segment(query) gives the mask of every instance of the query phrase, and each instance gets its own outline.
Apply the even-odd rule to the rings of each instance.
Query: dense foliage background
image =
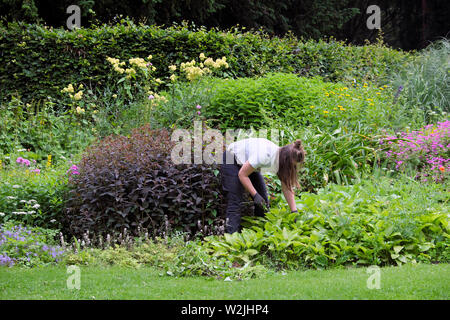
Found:
[[[283,35],[291,30],[296,36],[316,39],[333,36],[341,40],[346,40],[354,44],[363,44],[365,39],[374,40],[377,32],[366,28],[366,21],[369,16],[366,12],[368,5],[378,5],[381,10],[381,27],[385,33],[387,43],[395,47],[408,50],[422,48],[441,37],[447,37],[450,30],[448,19],[450,8],[446,0],[401,0],[397,1],[381,0],[289,0],[280,1],[264,0],[259,1],[247,0],[197,0],[191,1],[169,0],[135,0],[123,2],[108,0],[82,0],[77,2],[65,0],[0,0],[0,14],[8,21],[18,20],[33,23],[39,22],[55,27],[65,26],[68,15],[65,10],[69,5],[76,4],[81,8],[83,27],[88,27],[95,22],[110,22],[119,15],[127,16],[138,22],[169,26],[174,22],[180,23],[184,20],[208,27],[218,27],[224,29],[237,25],[248,28],[262,29],[272,35]]]
[[[367,33],[364,11],[369,1],[189,1],[133,1],[126,4],[106,1],[82,1],[83,27],[70,32],[64,26],[66,1],[0,1],[0,87],[0,265],[34,266],[55,263],[86,265],[117,264],[127,266],[153,265],[165,269],[167,275],[200,275],[245,279],[271,270],[444,262],[450,261],[448,188],[450,167],[450,77],[450,41],[442,39],[416,52],[397,50],[386,44],[419,47],[446,28],[438,1],[378,2],[383,9],[384,33]],[[281,146],[301,138],[307,154],[305,163],[299,170],[300,189],[295,190],[298,212],[291,213],[282,194],[280,182],[274,175],[265,175],[272,204],[265,217],[252,218],[253,202],[249,197],[242,204],[245,223],[242,232],[224,235],[225,216],[219,166],[213,160],[195,164],[187,160],[201,156],[205,160],[221,154],[221,134],[233,129],[236,139],[263,134]],[[172,153],[180,151],[172,145],[182,139],[183,149],[192,151],[184,164],[174,164]]]
[[[7,98],[11,95],[20,95],[24,101],[38,100],[49,96],[55,98],[63,96],[60,91],[69,83],[82,83],[91,89],[102,91],[112,83],[108,77],[109,65],[106,61],[107,56],[125,60],[138,56],[142,58],[152,54],[152,63],[158,67],[154,76],[161,78],[168,77],[169,73],[168,66],[197,58],[200,53],[219,58],[226,55],[229,68],[224,71],[224,76],[233,77],[249,77],[263,75],[269,72],[288,72],[310,77],[319,76],[331,81],[362,81],[375,80],[379,82],[385,81],[390,74],[395,74],[406,60],[409,54],[397,51],[378,42],[362,47],[348,45],[336,40],[302,41],[292,36],[281,38],[271,38],[265,34],[234,29],[224,32],[214,29],[196,28],[188,25],[166,28],[151,26],[137,25],[127,19],[112,26],[104,25],[75,31],[71,31],[21,23],[11,23],[0,27],[0,98]]]

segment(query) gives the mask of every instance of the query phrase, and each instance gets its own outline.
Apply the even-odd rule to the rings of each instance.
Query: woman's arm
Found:
[[[240,181],[248,192],[249,192],[252,197],[256,196],[257,191],[256,190],[253,186],[249,177],[248,176],[255,171],[255,168],[254,168],[250,165],[248,161],[244,163],[239,171],[238,176]]]
[[[287,202],[289,206],[291,211],[295,211],[297,210],[295,200],[295,198],[294,192],[291,187],[291,189],[287,188],[287,187],[283,182],[282,184],[282,191]]]

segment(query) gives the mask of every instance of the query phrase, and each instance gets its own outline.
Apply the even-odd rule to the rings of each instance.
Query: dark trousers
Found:
[[[236,161],[236,160],[232,154],[228,155],[228,159],[232,159],[234,163],[228,164],[226,162],[227,152],[223,152],[223,163],[221,167],[222,182],[222,186],[225,196],[227,202],[226,213],[227,222],[225,232],[228,233],[232,233],[240,231],[241,213],[243,206],[243,200],[244,192],[246,191],[239,179],[238,174],[241,167]],[[256,171],[249,175],[251,182],[258,193],[269,203],[267,189],[263,177],[260,172]],[[261,207],[255,206],[255,216],[264,216],[264,211]]]

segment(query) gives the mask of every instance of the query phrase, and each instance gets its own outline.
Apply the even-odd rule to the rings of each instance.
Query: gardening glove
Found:
[[[264,199],[259,193],[256,193],[253,200],[255,204],[256,205],[267,211],[268,209],[268,204]]]

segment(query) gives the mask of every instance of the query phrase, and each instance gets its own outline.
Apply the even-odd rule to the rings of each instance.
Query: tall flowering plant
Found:
[[[406,166],[410,165],[417,171],[416,178],[424,182],[431,181],[438,182],[442,182],[448,177],[450,169],[450,121],[439,122],[435,125],[431,124],[417,131],[405,132],[399,132],[396,136],[388,135],[381,138],[379,142],[385,156],[398,172],[404,170]]]

